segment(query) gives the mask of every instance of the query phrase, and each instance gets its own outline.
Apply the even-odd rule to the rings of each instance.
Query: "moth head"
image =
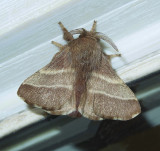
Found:
[[[116,51],[119,51],[117,47],[114,42],[113,42],[111,38],[110,38],[106,35],[100,32],[96,32],[96,23],[97,23],[95,20],[90,31],[85,30],[87,29],[82,28],[76,29],[69,32],[73,35],[78,34],[80,34],[79,37],[90,37],[96,39],[98,41],[101,39],[105,41],[111,45]]]

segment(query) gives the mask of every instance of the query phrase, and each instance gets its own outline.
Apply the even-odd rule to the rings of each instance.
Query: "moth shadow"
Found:
[[[133,119],[132,120],[124,121],[105,120],[100,123],[98,130],[97,130],[95,135],[92,138],[78,144],[76,144],[76,147],[86,151],[91,151],[89,150],[95,151],[105,148],[110,145],[113,144],[120,142],[125,139],[126,139],[130,136],[132,136],[141,132],[147,129],[151,128],[151,127],[141,114],[140,115]]]

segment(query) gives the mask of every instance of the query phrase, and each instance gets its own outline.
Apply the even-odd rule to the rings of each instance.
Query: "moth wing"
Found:
[[[105,54],[103,54],[102,57],[102,62],[101,66],[98,71],[94,72],[93,72],[92,76],[88,82],[87,85],[87,98],[85,102],[80,105],[81,111],[85,117],[95,120],[109,119],[120,120],[128,120],[133,118],[138,115],[141,111],[141,109],[138,101],[134,94],[127,85],[123,82],[112,68]]]
[[[37,107],[42,108],[52,114],[58,115],[63,114],[67,114],[70,112],[74,111],[75,109],[74,101],[72,101],[73,81],[74,83],[75,75],[73,69],[71,69],[71,54],[64,50],[59,52],[53,57],[53,58],[51,62],[43,68],[38,71],[32,75],[23,82],[18,90],[17,94],[26,102]]]

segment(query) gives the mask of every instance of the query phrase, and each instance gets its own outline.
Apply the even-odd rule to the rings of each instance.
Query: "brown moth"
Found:
[[[114,119],[115,120],[128,120],[133,118],[138,115],[141,111],[139,103],[133,92],[129,88],[119,77],[110,65],[109,58],[120,55],[121,54],[109,55],[104,53],[100,44],[100,39],[102,39],[109,43],[116,51],[118,51],[117,47],[110,38],[106,36],[101,33],[95,31],[96,25],[96,21],[94,21],[91,31],[88,31],[82,28],[70,31],[69,33],[60,21],[59,24],[63,32],[63,38],[67,41],[67,45],[62,45],[56,42],[52,41],[53,44],[57,46],[60,50],[53,58],[50,63],[35,73],[24,81],[21,85],[17,93],[25,102],[31,105],[42,108],[49,113],[55,115],[68,115],[72,117],[78,117],[83,116],[92,120]],[[76,34],[80,34],[78,38],[74,40],[73,35]]]

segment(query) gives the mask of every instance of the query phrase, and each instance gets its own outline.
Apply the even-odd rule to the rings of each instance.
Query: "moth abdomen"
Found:
[[[82,117],[82,115],[79,111],[75,110],[77,111],[74,111],[71,113],[67,115],[74,118],[77,117]]]

